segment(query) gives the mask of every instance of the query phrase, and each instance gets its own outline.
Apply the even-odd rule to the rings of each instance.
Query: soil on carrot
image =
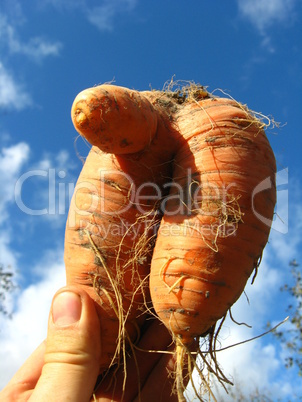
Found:
[[[115,275],[108,268],[106,262],[106,253],[97,247],[89,230],[84,231],[83,235],[87,237],[89,246],[94,252],[100,271],[106,274],[107,282],[103,281],[102,277],[99,272],[87,273],[94,289],[102,301],[105,297],[115,314],[119,324],[119,334],[117,339],[116,350],[108,370],[124,366],[125,370],[124,386],[126,386],[126,376],[127,358],[129,353],[135,358],[136,350],[140,350],[136,345],[141,333],[137,327],[136,336],[130,336],[128,332],[129,325],[128,318],[133,305],[136,292],[143,292],[143,301],[138,309],[138,315],[160,320],[153,309],[149,294],[148,276],[141,279],[139,267],[142,262],[151,260],[158,229],[164,211],[160,211],[161,199],[156,208],[145,215],[138,218],[145,227],[144,232],[134,239],[133,248],[129,250],[127,261],[120,258],[120,252],[123,240],[116,250]],[[186,401],[184,394],[189,381],[196,398],[202,402],[206,396],[210,400],[216,400],[207,374],[211,373],[224,388],[233,382],[224,375],[219,365],[216,353],[219,349],[218,344],[219,334],[229,311],[227,311],[223,317],[189,345],[172,332],[172,336],[175,347],[176,363],[174,372],[175,384],[173,392],[177,394],[180,402]],[[204,233],[199,233],[206,245],[216,254],[219,250],[218,239],[230,236],[235,236],[239,225],[244,224],[245,213],[240,206],[240,199],[241,195],[229,193],[226,197],[220,198],[211,193],[211,187],[207,188],[203,187],[203,195],[198,204],[193,207],[190,198],[194,192],[201,184],[198,178],[187,184],[186,199],[175,201],[184,204],[183,220],[197,214],[201,210],[213,218],[209,238]],[[152,90],[150,96],[155,106],[165,113],[172,126],[177,124],[177,114],[186,104],[193,103],[203,112],[207,114],[206,108],[203,108],[199,102],[203,100],[214,100],[218,98],[205,87],[191,82],[181,81],[172,80],[166,83],[162,91]],[[245,117],[234,117],[232,123],[240,128],[240,134],[228,134],[234,141],[243,139],[248,143],[249,139],[245,137],[245,130],[251,130],[255,137],[262,131],[270,126],[277,126],[274,120],[259,113],[251,111],[244,105],[229,97],[231,102],[245,113]],[[219,146],[220,137],[212,133],[216,124],[209,116],[208,120],[209,128],[206,138],[207,149],[212,149]],[[132,276],[131,283],[135,289],[134,293],[128,295],[129,301],[125,311],[123,300],[125,296],[124,270],[129,270]],[[182,277],[169,288],[169,293],[179,288]],[[253,282],[256,276],[261,256],[255,260]],[[145,350],[146,354],[151,353],[159,353],[167,351]],[[134,229],[130,226],[125,233],[125,237]],[[160,272],[163,282],[165,268]],[[184,222],[190,229],[190,220]],[[222,95],[227,95],[221,90]]]

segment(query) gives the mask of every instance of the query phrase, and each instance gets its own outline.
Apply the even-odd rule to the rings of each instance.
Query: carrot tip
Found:
[[[78,109],[75,113],[75,117],[74,121],[75,125],[79,127],[83,127],[87,126],[88,123],[89,125],[89,121],[87,117],[83,111],[79,110]]]
[[[73,123],[77,131],[89,142],[103,151],[114,154],[126,154],[139,152],[149,146],[156,133],[157,127],[157,114],[155,109],[146,96],[142,95],[137,91],[132,91],[124,88],[111,85],[103,85],[85,90],[78,94],[73,103],[71,113]]]

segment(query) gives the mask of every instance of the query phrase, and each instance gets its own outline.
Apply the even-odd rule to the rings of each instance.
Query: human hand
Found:
[[[92,398],[99,371],[99,362],[101,354],[100,336],[101,326],[93,301],[84,291],[78,288],[69,286],[61,289],[55,294],[50,313],[49,318],[47,339],[39,346],[0,393],[1,402],[12,401],[63,401],[83,402],[93,400],[100,402],[121,400],[124,371],[122,366],[114,375],[110,373],[100,385]],[[136,358],[129,358],[127,365],[127,379],[124,397],[125,402],[140,401],[145,402],[159,400],[172,402],[178,400],[171,393],[173,381],[169,376],[169,371],[173,369],[174,361],[173,354],[146,353],[137,351]],[[165,350],[171,341],[170,337],[166,329],[156,320],[149,325],[137,347],[146,350]],[[115,383],[114,394],[112,387],[108,387],[109,382]]]
[[[126,361],[126,368],[123,364],[117,371],[113,368],[95,390],[94,401],[101,402],[119,402],[122,400],[126,402],[178,402],[177,394],[173,392],[175,378],[172,374],[175,370],[175,359],[174,348],[171,337],[165,326],[158,319],[147,322],[142,328],[143,335],[135,348],[135,357],[131,356]],[[125,378],[125,388],[122,387]],[[187,379],[183,380],[186,384]]]
[[[47,338],[33,353],[0,394],[0,401],[75,401],[88,401],[92,393],[98,373],[98,363],[101,351],[100,340],[100,324],[93,301],[85,292],[78,288],[72,287],[65,287],[58,291],[53,300],[49,317]]]

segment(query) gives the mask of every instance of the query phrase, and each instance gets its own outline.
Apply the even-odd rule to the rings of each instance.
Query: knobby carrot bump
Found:
[[[211,366],[219,381],[228,382],[215,360],[215,341],[221,324],[229,310],[244,290],[247,280],[258,268],[263,250],[268,240],[276,199],[275,173],[276,167],[274,155],[264,131],[266,124],[261,117],[233,99],[213,97],[200,85],[191,84],[177,90],[139,92],[109,85],[104,85],[84,91],[77,96],[72,107],[72,117],[76,129],[93,145],[76,185],[66,227],[65,258],[68,283],[81,283],[96,301],[101,316],[103,355],[100,365],[103,372],[125,360],[126,352],[135,354],[135,342],[140,338],[140,329],[148,316],[162,321],[172,336],[176,351],[175,388],[179,401],[185,400],[183,394],[188,379],[195,367],[207,392],[212,392],[203,374],[203,368]],[[209,361],[199,349],[200,343],[196,339],[207,339]],[[196,356],[200,351],[201,363],[196,364]],[[202,398],[202,391],[196,389],[197,398]]]
[[[157,122],[157,116],[153,107],[146,97],[139,92],[111,85],[102,85],[85,90],[78,95],[74,101],[71,114],[74,125],[78,132],[82,135],[93,145],[97,146],[104,151],[116,154],[121,154],[138,152],[150,144],[156,132]]]

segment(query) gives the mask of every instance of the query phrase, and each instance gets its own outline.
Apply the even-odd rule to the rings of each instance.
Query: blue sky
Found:
[[[85,157],[90,149],[77,135],[71,123],[70,110],[73,99],[82,89],[106,82],[141,90],[162,88],[173,76],[179,80],[191,80],[206,86],[210,92],[220,88],[252,109],[274,118],[281,125],[266,131],[276,156],[278,171],[278,201],[274,225],[255,284],[246,288],[250,306],[244,295],[232,309],[236,319],[252,325],[250,329],[227,322],[222,338],[223,346],[263,333],[267,321],[278,322],[285,318],[288,301],[278,288],[290,278],[288,262],[294,258],[301,262],[302,191],[301,186],[301,137],[300,118],[302,83],[302,3],[298,0],[267,0],[191,1],[87,0],[27,0],[0,0],[0,261],[16,271],[20,285],[14,297],[14,317],[10,320],[0,317],[0,384],[1,388],[45,335],[48,310],[53,293],[64,284],[63,243],[68,200],[82,165],[81,156]],[[254,387],[269,393],[273,399],[289,400],[292,395],[302,395],[302,389],[294,370],[286,371],[283,367],[284,349],[269,335],[261,339],[220,353],[222,368],[248,391]],[[7,299],[9,309],[13,300]]]

